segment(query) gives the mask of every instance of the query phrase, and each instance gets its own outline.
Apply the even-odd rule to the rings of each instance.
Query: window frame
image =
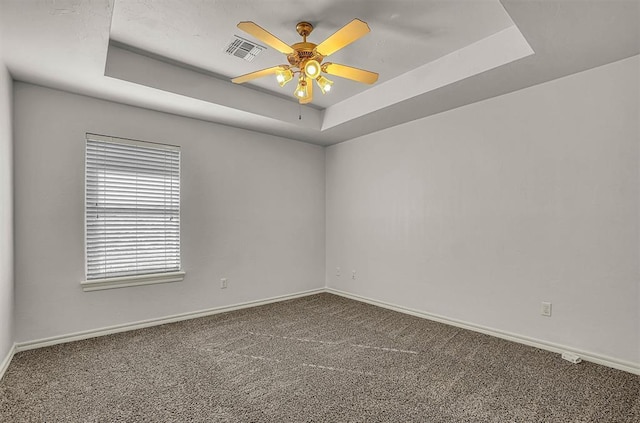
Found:
[[[84,245],[85,279],[79,283],[84,291],[92,291],[144,285],[183,281],[185,273],[182,268],[181,229],[181,150],[179,146],[102,135],[91,133],[86,133],[85,140],[84,195]],[[88,267],[89,261],[87,230],[88,224],[87,214],[88,172],[87,162],[89,141],[115,143],[142,147],[157,148],[178,151],[178,217],[178,270],[174,271],[147,273],[117,276],[109,276],[102,278],[88,278],[89,271]]]

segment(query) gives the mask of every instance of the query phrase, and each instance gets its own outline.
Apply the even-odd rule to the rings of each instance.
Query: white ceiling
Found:
[[[287,62],[286,56],[270,48],[249,62],[224,53],[234,34],[265,45],[236,27],[238,22],[252,20],[289,44],[303,41],[294,28],[300,20],[310,21],[315,28],[307,40],[318,44],[355,17],[367,22],[372,30],[368,35],[334,54],[327,60],[379,72],[379,83],[389,80],[513,25],[508,15],[498,1],[418,1],[324,0],[292,2],[288,1],[263,1],[247,0],[196,2],[150,0],[146,1],[116,0],[111,25],[111,39],[130,46],[229,78]],[[323,96],[317,91],[313,104],[321,108],[326,108],[371,87],[348,80],[335,78],[335,84],[331,93]],[[280,87],[273,76],[259,79],[249,84],[280,95],[293,96],[294,86]]]
[[[594,67],[640,53],[640,3],[636,0],[527,0],[451,0],[447,1],[417,0],[234,0],[0,0],[0,53],[15,79],[142,107],[207,120],[324,145],[336,143],[374,131]],[[236,28],[237,21],[252,20],[290,44],[299,41],[294,25],[301,20],[311,21],[316,28],[308,40],[318,43],[356,16],[368,23],[373,32],[332,56],[331,61],[380,72],[380,80],[371,87],[335,77],[334,91],[323,97],[317,89],[313,105],[300,107],[291,95],[292,87],[280,88],[270,76],[257,81],[248,87],[231,84],[229,78],[285,62],[284,56],[270,48],[250,63],[225,54],[224,49],[234,34],[254,39]]]

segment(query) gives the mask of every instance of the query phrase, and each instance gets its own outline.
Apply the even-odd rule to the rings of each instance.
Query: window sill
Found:
[[[144,275],[117,277],[112,278],[96,279],[88,281],[82,281],[81,284],[83,291],[87,292],[91,291],[111,289],[144,285],[165,283],[182,281],[185,275],[185,271],[177,271],[179,272],[161,273]]]

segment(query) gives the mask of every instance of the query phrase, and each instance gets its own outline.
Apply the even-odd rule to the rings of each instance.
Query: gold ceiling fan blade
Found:
[[[247,33],[262,41],[273,48],[280,52],[288,55],[294,53],[293,48],[255,23],[250,21],[245,21],[238,23],[237,27]]]
[[[333,63],[326,63],[322,65],[322,71],[329,74],[368,84],[372,84],[376,82],[378,78],[378,73],[373,72],[339,64]]]
[[[315,51],[325,57],[330,55],[359,39],[371,31],[370,30],[369,26],[364,22],[356,18],[344,26],[318,45],[315,49]]]
[[[279,70],[286,69],[288,66],[276,66],[272,67],[253,72],[234,78],[231,81],[234,83],[239,84],[255,79],[269,75],[274,74]]]

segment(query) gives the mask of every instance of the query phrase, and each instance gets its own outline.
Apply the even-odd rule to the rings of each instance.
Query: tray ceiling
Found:
[[[0,52],[14,79],[110,100],[319,144],[327,145],[635,55],[640,53],[640,3],[632,0],[568,2],[560,0],[482,0],[470,1],[354,0],[350,1],[166,0],[72,0],[38,1],[4,0],[0,2]],[[284,62],[284,56],[269,48],[250,63],[223,53],[234,34],[256,41],[236,28],[237,22],[251,19],[290,44],[299,41],[294,25],[301,20],[313,22],[315,29],[309,40],[318,43],[356,16],[370,24],[371,33],[331,57],[331,61],[380,72],[380,80],[371,87],[336,77],[333,91],[324,97],[318,92],[312,105],[300,107],[291,95],[292,87],[281,88],[269,76],[245,87],[230,83],[229,78]]]

